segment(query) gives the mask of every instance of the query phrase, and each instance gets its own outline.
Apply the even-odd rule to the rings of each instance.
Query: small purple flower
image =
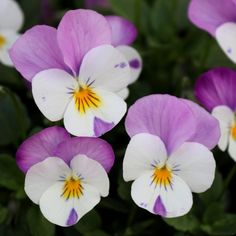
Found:
[[[209,32],[212,36],[216,38],[217,41],[227,56],[234,62],[236,62],[236,47],[235,43],[236,31],[236,1],[234,0],[191,0],[188,12],[189,18],[191,22],[200,28]]]
[[[29,138],[20,146],[17,152],[17,163],[21,170],[26,171],[25,184],[25,191],[28,196],[34,203],[39,205],[42,213],[50,222],[62,226],[70,226],[76,224],[80,218],[93,208],[99,202],[101,197],[107,196],[109,191],[109,180],[107,174],[114,162],[114,154],[110,145],[106,142],[97,138],[71,138],[69,134],[62,128],[56,126],[45,129]]]
[[[221,136],[219,141],[218,146],[223,152],[228,148],[229,155],[236,161],[236,91],[236,72],[231,69],[225,68],[215,68],[201,75],[198,79],[195,86],[195,95],[202,105],[206,108],[211,112],[213,116],[217,118],[219,122],[221,131]]]
[[[140,68],[132,68],[129,64],[130,60],[137,58],[141,61],[135,50],[126,45],[115,47],[119,43],[131,43],[136,36],[135,27],[130,23],[122,18],[116,17],[108,17],[107,19],[101,15],[91,10],[74,10],[66,13],[62,19],[57,29],[47,26],[36,26],[29,30],[17,40],[10,52],[11,58],[15,65],[17,70],[21,73],[23,77],[32,83],[32,90],[34,99],[41,112],[51,121],[56,121],[64,119],[65,128],[72,134],[76,136],[100,136],[111,129],[119,122],[126,112],[126,105],[124,98],[120,97],[120,93],[125,90],[129,83],[138,77]],[[101,120],[105,125],[99,130],[100,125],[95,124],[97,120]],[[113,29],[119,28],[119,34],[115,34]],[[125,32],[127,36],[120,35]]]
[[[167,95],[151,95],[140,99],[129,109],[125,124],[126,130],[131,138],[126,151],[123,164],[123,176],[126,181],[134,181],[131,190],[131,195],[135,203],[139,206],[153,213],[166,217],[177,217],[185,214],[191,209],[192,203],[192,192],[200,193],[206,191],[211,185],[214,179],[215,169],[215,161],[210,150],[217,144],[220,134],[219,126],[217,120],[206,111],[196,104],[190,101]]]

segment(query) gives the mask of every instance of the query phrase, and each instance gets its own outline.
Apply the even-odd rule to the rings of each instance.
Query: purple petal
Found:
[[[98,137],[102,135],[113,128],[116,125],[113,123],[108,123],[96,117],[94,119],[94,134],[97,138]]]
[[[93,48],[103,44],[111,44],[111,31],[109,25],[104,17],[94,11],[90,10],[73,10],[66,13],[62,19],[59,25],[58,30],[58,43],[64,57],[65,62],[72,70],[77,76],[78,74],[81,62],[84,56],[87,52]]]
[[[195,117],[192,112],[189,108],[184,102],[177,98],[169,95],[151,95],[142,98],[138,100],[135,104],[131,106],[128,112],[125,123],[126,129],[130,137],[134,136],[135,134],[142,133],[148,133],[159,136],[165,144],[169,155],[184,142],[190,139],[195,133],[196,126],[196,122]]]
[[[198,79],[195,85],[195,96],[204,107],[210,111],[215,107],[221,105],[225,105],[229,107],[234,111],[236,111],[236,72],[231,69],[225,68],[215,68],[201,75]]]
[[[31,82],[32,78],[39,72],[48,69],[52,68],[56,68],[68,71],[70,71],[65,64],[57,42],[57,36],[56,38],[57,33],[56,29],[51,27],[41,25],[43,26],[36,26],[27,31],[17,40],[13,46],[10,51],[10,56],[16,68],[21,74],[24,78]]]
[[[189,107],[192,111],[195,117],[196,121],[196,131],[194,135],[187,141],[190,141],[200,143],[206,146],[207,148],[212,149],[217,145],[220,137],[220,131],[219,124],[218,120],[205,110],[195,103],[191,101],[184,99],[182,99]]]
[[[135,69],[139,69],[141,67],[141,63],[139,59],[134,59],[130,61],[129,60],[129,64],[131,68]]]
[[[55,154],[69,164],[72,159],[77,155],[79,154],[83,154],[87,156],[87,157],[97,161],[102,165],[107,172],[110,170],[114,163],[115,156],[112,148],[110,144],[103,140],[98,138],[92,138],[77,137],[67,140],[59,145]]]
[[[77,221],[78,217],[77,213],[74,208],[71,210],[71,211],[66,223],[68,226],[74,225]]]
[[[53,126],[55,127],[50,127],[43,130],[38,133],[35,134],[24,141],[20,146],[17,151],[16,156],[16,161],[19,167],[23,172],[27,172],[28,169],[33,165],[46,159],[47,157],[54,156],[55,150],[60,143],[68,139],[70,139],[70,135],[68,134],[64,128]]]
[[[164,206],[160,196],[158,196],[155,203],[153,210],[155,213],[161,216],[166,216],[166,211],[165,206]]]
[[[136,39],[137,35],[137,30],[134,24],[128,20],[124,18],[117,16],[107,16],[106,18],[112,30],[112,44],[113,46],[124,45],[130,45]]]
[[[188,14],[189,18],[192,22],[194,24],[200,28],[207,31],[214,36],[217,27],[226,22],[236,22],[236,5],[231,1],[233,0],[225,0],[227,1],[221,0],[191,0],[188,11]]]

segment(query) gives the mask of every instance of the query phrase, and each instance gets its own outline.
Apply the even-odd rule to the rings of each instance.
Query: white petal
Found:
[[[66,72],[62,70],[56,69],[49,69],[36,74],[32,81],[32,90],[34,99],[41,112],[43,113],[45,117],[52,121],[57,121],[63,118],[64,113],[66,108],[73,96],[71,93],[76,88],[77,84],[76,80],[70,75]]]
[[[13,66],[13,64],[9,56],[9,50],[15,42],[20,35],[19,34],[14,32],[15,31],[4,30],[6,31],[0,31],[0,36],[4,37],[6,40],[6,44],[1,47],[0,48],[0,62],[7,66]]]
[[[236,46],[235,42],[236,34],[236,24],[231,22],[227,22],[229,23],[225,23],[219,26],[216,31],[216,39],[219,44],[227,56],[235,63],[236,63]]]
[[[172,170],[172,172],[182,178],[188,185],[192,191],[198,193],[203,192],[210,188],[213,182],[215,174],[215,168],[216,164],[212,153],[204,146],[202,144],[196,143],[187,142],[182,145],[168,158],[167,164]]]
[[[129,82],[129,84],[134,83],[138,78],[141,72],[142,68],[142,59],[140,55],[137,50],[129,46],[123,45],[119,46],[116,48],[125,56],[129,63],[131,71],[131,76]]]
[[[85,114],[79,112],[75,105],[75,100],[71,101],[66,110],[64,117],[64,124],[66,129],[72,134],[78,136],[96,136],[96,137],[100,136],[111,129],[121,120],[124,115],[126,111],[127,107],[126,103],[120,97],[113,93],[99,89],[93,89],[93,92],[98,96],[102,103],[96,108],[90,108],[86,110]]]
[[[61,176],[66,176],[66,175],[71,173],[71,172],[70,168],[66,165],[64,161],[59,158],[55,157],[49,157],[43,161],[36,164],[31,167],[26,174],[25,181],[25,191],[28,196],[34,203],[38,204],[40,199],[42,195],[45,191],[59,180],[60,180]]]
[[[155,166],[160,168],[164,165],[167,158],[167,153],[164,144],[159,137],[149,134],[145,133],[141,133],[136,135],[132,137],[128,145],[125,155],[123,163],[123,176],[125,181],[133,180],[146,173],[147,172],[154,170]]]
[[[47,219],[51,222],[58,225],[63,226],[69,226],[77,223],[79,219],[94,207],[100,200],[100,196],[98,191],[94,187],[84,184],[83,185],[83,195],[79,198],[74,198],[66,200],[61,195],[63,190],[64,184],[63,182],[58,182],[48,189],[42,196],[40,200],[40,208],[42,213],[45,217]]]
[[[183,180],[177,176],[173,175],[172,178],[171,185],[166,188],[158,185],[152,184],[152,171],[143,175],[136,179],[132,185],[131,194],[132,198],[137,205],[145,209],[154,214],[158,214],[164,217],[176,217],[181,216],[187,213],[191,209],[192,205],[192,194],[189,188]]]
[[[20,30],[23,24],[24,17],[21,9],[17,2],[13,0],[1,0],[0,3],[0,27],[1,29],[5,29],[14,30],[15,32]]]
[[[160,198],[164,208],[165,212],[163,216],[168,218],[177,217],[187,214],[190,210],[192,206],[193,202],[192,195],[190,188],[188,186],[182,179],[175,175],[172,176],[171,186],[166,189],[162,187],[161,189],[160,187]],[[158,212],[158,207],[156,204],[161,204],[157,201],[154,207],[154,208],[157,214]]]
[[[226,106],[218,106],[213,109],[212,114],[219,122],[220,126],[221,136],[218,145],[220,149],[220,150],[225,151],[228,145],[230,133],[230,128],[232,123],[234,119],[234,114],[230,108]]]
[[[236,161],[236,141],[230,134],[229,143],[228,152],[230,156],[231,156],[234,161]]]
[[[121,97],[121,98],[125,100],[125,98],[126,100],[129,95],[129,89],[127,87],[115,93],[117,94],[117,95]]]
[[[110,45],[102,45],[91,50],[86,54],[82,62],[79,75],[80,82],[89,85],[90,83],[93,88],[99,87],[114,92],[119,91],[124,88],[128,86],[130,77],[130,68],[128,62],[124,56],[116,49]]]
[[[108,176],[105,170],[101,165],[101,164],[96,161],[89,158],[85,155],[78,155],[74,157],[70,163],[70,166],[75,173],[79,176],[82,176],[83,180],[83,183],[85,183],[94,187],[100,192],[101,196],[106,197],[109,193],[109,181]]]

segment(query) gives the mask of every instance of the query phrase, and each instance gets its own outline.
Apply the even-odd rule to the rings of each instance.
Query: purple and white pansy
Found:
[[[109,192],[109,181],[107,173],[114,163],[114,154],[110,145],[106,142],[98,138],[84,137],[77,137],[71,138],[67,132],[62,128],[56,126],[45,129],[29,138],[20,146],[17,152],[17,164],[26,173],[25,182],[25,191],[28,196],[34,203],[39,205],[42,213],[50,222],[64,227],[73,225],[77,223],[79,219],[93,208],[99,203],[101,197],[106,197]]]
[[[93,136],[97,137],[112,129],[121,119],[124,115],[126,111],[126,104],[119,94],[125,94],[123,92],[137,73],[132,72],[130,64],[137,66],[133,61],[137,60],[141,63],[139,55],[132,56],[132,49],[127,45],[127,50],[116,48],[113,42],[122,42],[130,43],[132,38],[136,31],[132,33],[129,26],[123,23],[123,18],[120,25],[117,23],[118,19],[114,20],[110,20],[91,10],[73,10],[66,13],[62,19],[57,29],[47,26],[36,26],[29,30],[17,40],[10,52],[11,58],[16,68],[27,81],[32,82],[32,90],[34,99],[41,112],[51,121],[56,121],[64,119],[64,125],[68,132],[76,136]],[[127,27],[130,34],[127,34],[128,41],[124,41],[124,37],[114,33],[111,26],[113,24],[121,27]]]
[[[23,24],[24,16],[22,11],[20,7],[16,1],[12,0],[1,0],[0,3],[0,62],[8,66],[13,66],[13,64],[9,56],[9,52],[8,51],[12,46],[16,40],[19,36],[19,33],[18,33],[21,28]]]
[[[139,206],[153,213],[166,217],[177,217],[186,214],[192,207],[192,192],[200,193],[206,191],[211,185],[214,179],[215,169],[215,161],[210,150],[216,145],[219,139],[220,133],[218,121],[202,108],[193,102],[168,95],[151,95],[140,99],[133,105],[129,109],[125,124],[126,130],[131,138],[126,151],[123,164],[123,176],[126,181],[134,181],[131,190],[131,195],[135,203]]]
[[[210,33],[214,37],[215,37],[217,41],[227,56],[236,64],[236,47],[235,43],[236,31],[236,0],[192,0],[190,2],[188,14],[190,21],[198,27]]]
[[[198,79],[195,86],[195,96],[203,106],[211,112],[213,116],[217,118],[219,122],[221,131],[221,136],[218,145],[219,149],[223,151],[227,149],[230,156],[236,161],[236,91],[236,73],[234,70],[226,68],[215,68],[201,75]]]

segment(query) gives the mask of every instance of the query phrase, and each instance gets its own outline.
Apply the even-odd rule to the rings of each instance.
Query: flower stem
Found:
[[[233,177],[236,172],[236,164],[234,164],[234,165],[231,169],[226,178],[224,182],[224,188],[223,192],[226,190],[230,183]]]

